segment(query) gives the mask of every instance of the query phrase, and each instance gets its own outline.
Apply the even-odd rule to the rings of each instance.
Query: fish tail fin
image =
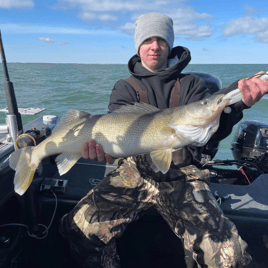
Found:
[[[38,166],[40,162],[40,160],[35,158],[33,152],[34,146],[29,146],[31,147],[27,147],[14,151],[11,155],[9,161],[9,166],[16,171],[14,179],[14,186],[15,192],[19,194],[19,195],[23,195],[26,191],[30,185],[33,179],[35,172],[35,171]]]

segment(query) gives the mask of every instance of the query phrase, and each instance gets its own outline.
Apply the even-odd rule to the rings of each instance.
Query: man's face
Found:
[[[146,39],[142,44],[139,49],[139,53],[141,60],[143,66],[147,69],[152,72],[158,72],[158,71],[167,67],[167,60],[169,52],[169,48],[168,45],[164,39],[157,37],[153,37]]]

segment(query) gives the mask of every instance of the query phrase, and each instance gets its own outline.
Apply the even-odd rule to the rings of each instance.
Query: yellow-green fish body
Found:
[[[216,95],[204,100],[179,107],[162,110],[147,104],[139,103],[123,106],[114,112],[103,115],[93,115],[77,110],[71,110],[66,113],[56,127],[52,130],[52,135],[35,147],[27,147],[13,152],[9,160],[10,167],[16,170],[14,181],[15,191],[21,195],[27,190],[33,178],[35,171],[42,159],[52,155],[58,155],[56,161],[60,175],[66,174],[82,155],[82,147],[84,143],[91,139],[95,139],[97,143],[101,144],[105,152],[116,158],[142,154],[150,154],[153,163],[156,169],[166,173],[170,167],[172,159],[172,152],[181,147],[191,144],[199,146],[205,145],[218,128],[220,115],[227,104],[228,106],[229,99],[223,100],[224,95]]]

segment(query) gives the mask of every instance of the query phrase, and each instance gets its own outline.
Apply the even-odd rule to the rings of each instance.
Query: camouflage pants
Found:
[[[175,234],[181,239],[186,250],[193,252],[193,257],[200,267],[245,267],[252,259],[246,251],[247,244],[241,239],[234,224],[224,216],[222,211],[209,189],[208,184],[208,170],[201,171],[194,166],[189,166],[175,170],[167,176],[155,176],[154,179],[146,172],[138,167],[132,157],[120,161],[117,169],[109,174],[77,204],[73,210],[62,218],[60,229],[63,236],[69,240],[72,253],[74,258],[83,263],[83,267],[114,268],[120,267],[120,260],[116,250],[115,239],[121,236],[129,223],[138,219],[142,211],[153,207],[161,214]]]

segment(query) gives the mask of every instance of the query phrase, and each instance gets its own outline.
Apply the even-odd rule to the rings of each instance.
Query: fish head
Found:
[[[210,122],[219,119],[220,116],[225,107],[229,104],[229,99],[225,98],[225,94],[220,94],[218,95],[213,95],[210,97],[186,106],[186,108],[185,115],[186,115],[185,119],[187,120],[186,124],[190,124],[194,126],[199,126],[206,125]]]
[[[220,95],[214,95],[209,98],[204,99],[200,101],[186,105],[174,111],[173,117],[169,123],[169,126],[175,130],[175,132],[185,139],[189,141],[194,145],[198,146],[202,146],[206,144],[214,133],[216,132],[219,126],[219,122],[220,116],[223,110],[229,103],[229,99],[223,97],[226,96],[222,94]]]

